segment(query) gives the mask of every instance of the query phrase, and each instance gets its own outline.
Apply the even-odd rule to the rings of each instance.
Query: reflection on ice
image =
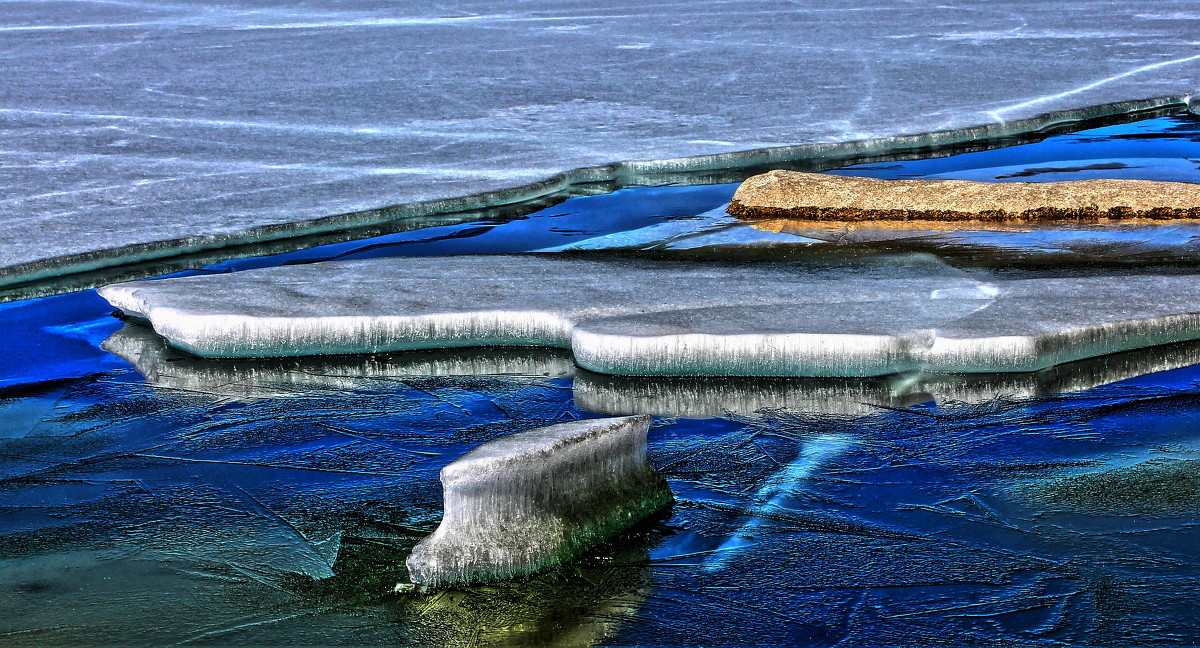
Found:
[[[639,614],[651,590],[645,565],[652,537],[644,531],[623,535],[620,541],[601,546],[587,560],[574,562],[568,568],[536,574],[520,579],[493,582],[483,586],[443,589],[428,593],[418,591],[398,596],[388,603],[399,623],[413,626],[412,633],[421,645],[437,646],[558,647],[591,647],[612,637]]]
[[[994,400],[1025,400],[1057,394],[1074,393],[1152,373],[1200,364],[1200,342],[1184,342],[1106,355],[1026,373],[981,374],[943,374],[912,372],[867,379],[826,378],[812,379],[733,378],[729,377],[613,377],[579,370],[574,381],[575,400],[582,409],[609,415],[648,414],[689,418],[701,418],[750,413],[763,410],[785,410],[800,414],[841,417],[870,415],[889,408],[905,408],[918,403],[977,403]]]
[[[878,223],[835,224],[797,220],[769,219],[749,222],[745,225],[761,232],[760,240],[779,246],[787,244],[786,236],[793,237],[791,245],[809,248],[832,245],[850,247],[938,252],[944,254],[973,256],[980,259],[1051,263],[1061,264],[1095,259],[1109,264],[1129,263],[1134,261],[1178,263],[1200,259],[1200,222],[1183,220],[1160,223],[1132,224],[1023,224],[917,221]]]
[[[914,372],[864,379],[834,378],[808,379],[709,377],[628,377],[597,374],[576,368],[565,351],[539,348],[471,348],[355,356],[308,357],[275,359],[201,359],[174,349],[147,326],[129,323],[103,343],[104,348],[127,361],[152,385],[235,398],[265,398],[297,393],[297,388],[352,389],[372,380],[399,380],[433,376],[506,376],[529,378],[571,378],[575,404],[583,410],[611,416],[648,415],[687,418],[707,418],[777,409],[815,416],[857,417],[931,401],[941,403],[977,403],[998,399],[1021,400],[1082,391],[1144,375],[1200,363],[1200,341],[1170,344],[1092,358],[1029,373],[983,374],[934,374]]]
[[[332,389],[351,388],[365,380],[382,380],[445,376],[483,376],[498,375],[549,378],[569,377],[575,369],[568,352],[554,349],[516,347],[455,349],[359,356],[338,356],[250,359],[201,359],[173,348],[148,326],[132,323],[115,332],[101,344],[102,348],[132,364],[148,383],[161,387],[190,390],[237,398],[258,398],[296,393],[306,388]]]

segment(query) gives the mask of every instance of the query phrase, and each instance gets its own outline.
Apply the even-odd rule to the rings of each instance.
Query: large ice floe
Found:
[[[425,585],[446,585],[510,578],[554,567],[619,533],[674,500],[666,483],[646,462],[646,438],[650,416],[568,422],[505,436],[481,445],[444,467],[440,473],[444,491],[445,513],[437,530],[414,547],[406,565],[413,582]]]
[[[1200,337],[1200,281],[1189,275],[1143,274],[981,280],[918,255],[838,267],[783,263],[690,262],[633,258],[588,258],[565,255],[503,255],[430,258],[397,258],[278,267],[231,274],[183,277],[102,287],[100,294],[128,315],[148,320],[173,346],[205,357],[262,357],[366,353],[414,349],[484,346],[544,346],[570,349],[578,366],[598,373],[628,375],[793,376],[874,376],[914,370],[975,373],[1032,371],[1075,360]]]
[[[0,183],[6,225],[0,233],[0,285],[138,260],[411,216],[545,195],[576,182],[627,182],[654,172],[719,168],[794,155],[787,151],[738,157],[742,150],[878,138],[987,124],[1000,136],[1015,122],[1044,112],[1152,97],[1193,92],[1200,61],[1193,49],[1196,0],[1168,4],[1012,1],[977,6],[854,0],[809,4],[584,3],[577,0],[544,0],[501,7],[476,0],[447,5],[350,0],[327,6],[241,0],[212,5],[89,1],[6,3],[0,25],[5,47],[5,85],[0,97]]]

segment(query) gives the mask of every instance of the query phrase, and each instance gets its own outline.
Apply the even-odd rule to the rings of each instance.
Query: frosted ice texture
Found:
[[[646,463],[646,437],[650,416],[575,421],[534,429],[498,438],[475,448],[441,470],[445,512],[437,530],[416,545],[406,562],[411,580],[416,583],[435,586],[497,580],[536,572],[560,564],[620,532],[674,500],[665,481]]]
[[[509,7],[480,2],[384,5],[358,0],[323,7],[242,0],[214,5],[79,2],[8,3],[0,21],[6,78],[0,93],[0,176],[6,225],[0,229],[0,276],[21,265],[42,263],[47,273],[65,256],[98,253],[77,263],[100,264],[118,248],[148,256],[167,241],[178,251],[220,245],[211,238],[386,205],[454,197],[531,183],[568,169],[623,160],[652,160],[799,143],[841,141],[1020,119],[1047,111],[1192,91],[1200,64],[1189,44],[1200,3],[1190,0],[1161,7],[1135,3],[1003,1],[980,7],[856,1],[800,5],[746,4],[532,2]],[[279,236],[281,231],[258,231],[251,238]]]
[[[570,349],[578,366],[598,373],[628,375],[826,376],[876,376],[914,370],[975,373],[1035,371],[1064,362],[1200,337],[1200,281],[1189,275],[1125,275],[981,281],[916,255],[868,265],[821,269],[798,264],[691,262],[519,255],[383,259],[272,268],[225,275],[199,276],[117,284],[100,289],[101,296],[129,315],[145,318],[175,347],[206,357],[294,356],[494,345],[545,346]]]

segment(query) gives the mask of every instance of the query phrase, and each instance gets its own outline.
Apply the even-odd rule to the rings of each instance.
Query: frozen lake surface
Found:
[[[1112,356],[1036,374],[963,380],[912,373],[861,381],[614,379],[579,372],[561,352],[495,349],[259,361],[206,361],[173,352],[142,327],[125,326],[92,290],[0,305],[6,335],[0,380],[0,636],[8,644],[280,644],[721,645],[925,645],[949,642],[1100,645],[1191,644],[1200,639],[1194,608],[1200,564],[1196,554],[1200,464],[1200,352],[1192,344]],[[211,266],[206,273],[334,258],[571,250],[583,254],[750,260],[768,257],[835,266],[908,253],[945,271],[1020,276],[1068,276],[1103,271],[1188,273],[1195,260],[1188,223],[1138,230],[943,233],[845,241],[729,222],[720,215],[732,186],[640,189],[568,201],[527,217],[462,223]],[[436,527],[442,510],[438,470],[480,444],[512,432],[594,415],[656,414],[648,439],[650,463],[666,478],[678,501],[672,509],[565,569],[525,580],[429,595],[393,593],[411,546]],[[1062,179],[1100,176],[1200,180],[1200,120],[1174,117],[1053,138],[1043,143],[934,160],[868,165],[846,173]]]
[[[746,5],[720,2],[618,3],[599,7],[583,2],[384,4],[370,0],[301,5],[258,0],[205,4],[49,0],[5,3],[0,16],[0,180],[5,226],[0,234],[0,275],[67,256],[182,238],[213,236],[401,203],[446,198],[523,185],[575,167],[736,151],[751,148],[887,136],[1019,119],[1052,110],[1191,92],[1200,69],[1196,47],[1200,2],[1190,0],[1152,6],[1139,3],[1000,1],[983,6],[872,1]]]

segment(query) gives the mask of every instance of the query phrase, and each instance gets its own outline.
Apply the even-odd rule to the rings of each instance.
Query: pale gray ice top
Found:
[[[761,262],[731,263],[522,255],[400,258],[324,263],[118,284],[102,288],[99,293],[124,313],[145,319],[175,347],[206,357],[268,357],[378,352],[413,349],[519,345],[569,348],[578,366],[600,373],[621,375],[874,376],[914,370],[975,373],[1031,371],[1099,355],[1200,338],[1200,277],[1189,275],[1135,275],[980,280],[921,256],[901,256],[836,268]]]
[[[245,0],[215,4],[33,1],[5,3],[0,16],[0,211],[0,280],[68,256],[191,237],[213,236],[387,205],[451,197],[522,185],[571,168],[625,160],[651,160],[781,145],[865,138],[1011,120],[1060,109],[1191,91],[1200,72],[1200,0],[1164,4],[1018,0],[971,4],[869,0],[802,3],[659,2],[383,3],[353,0],[322,5]]]

